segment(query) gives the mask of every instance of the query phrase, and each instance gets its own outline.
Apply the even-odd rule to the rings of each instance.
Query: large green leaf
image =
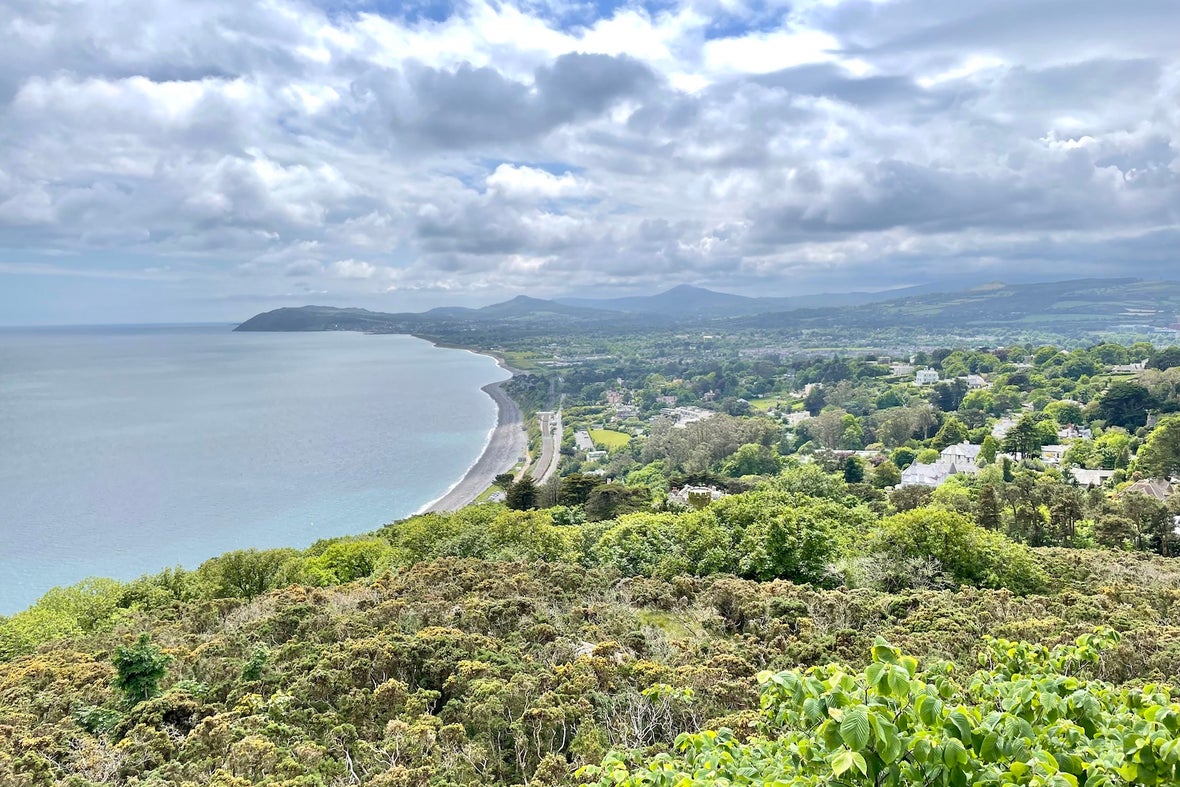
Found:
[[[845,714],[840,724],[840,735],[845,745],[854,751],[861,751],[868,745],[871,735],[871,731],[867,713],[863,707],[849,709]]]

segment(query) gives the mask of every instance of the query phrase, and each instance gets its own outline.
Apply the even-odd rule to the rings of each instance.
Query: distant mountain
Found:
[[[947,334],[1077,336],[1111,332],[1148,333],[1175,325],[1180,318],[1180,282],[1146,282],[1134,279],[1094,279],[1024,284],[989,283],[958,291],[900,295],[935,285],[883,293],[856,293],[778,298],[751,298],[684,285],[653,296],[630,298],[545,300],[524,296],[476,309],[447,306],[420,313],[381,313],[363,309],[314,306],[278,309],[255,316],[236,328],[240,331],[304,331],[337,330],[418,334],[446,342],[470,344],[473,336],[487,344],[576,331],[604,335],[694,326],[712,330],[749,330],[786,335],[814,329],[838,339],[842,332],[892,331],[928,335]],[[844,305],[830,305],[831,300],[845,299]]]
[[[689,285],[681,285],[655,295],[612,298],[591,298],[565,297],[554,299],[558,303],[586,308],[641,314],[658,315],[673,318],[737,317],[759,314],[870,303],[923,293],[952,291],[963,287],[940,282],[880,292],[855,292],[773,297],[752,297],[720,292]]]
[[[689,285],[681,285],[655,295],[599,299],[587,298],[557,298],[556,302],[571,306],[603,310],[671,316],[733,316],[753,313],[757,299],[734,294],[722,293]]]
[[[352,330],[378,332],[416,332],[434,327],[465,323],[495,322],[500,323],[560,324],[605,322],[621,316],[618,312],[569,305],[522,295],[507,301],[475,309],[460,307],[442,307],[419,313],[383,313],[362,309],[319,306],[285,307],[254,316],[237,327],[235,331],[299,331]]]
[[[612,317],[611,310],[563,303],[556,301],[540,299],[522,295],[505,302],[494,304],[475,310],[475,317],[498,319],[525,318],[533,319],[549,317],[571,318],[579,320],[603,320]]]
[[[399,323],[421,319],[419,314],[388,314],[356,308],[343,308],[320,306],[304,306],[300,307],[286,307],[259,314],[237,326],[234,331],[267,331],[276,332],[342,330],[360,331],[384,329],[395,322]]]
[[[886,328],[986,332],[1038,331],[1060,334],[1145,329],[1165,329],[1176,322],[1180,309],[1180,281],[1145,281],[1129,279],[1086,279],[1025,284],[990,283],[959,292],[920,295],[877,302],[872,309],[848,307],[786,311],[750,316],[733,321],[735,328],[794,330],[812,328],[882,329]]]

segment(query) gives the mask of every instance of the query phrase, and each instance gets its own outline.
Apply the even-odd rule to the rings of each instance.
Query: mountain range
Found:
[[[480,308],[444,307],[414,313],[381,313],[363,309],[316,306],[277,309],[253,317],[236,328],[241,331],[292,331],[347,330],[413,333],[446,336],[448,341],[464,331],[509,331],[518,335],[592,328],[622,331],[703,324],[709,327],[774,331],[846,328],[869,330],[896,328],[985,331],[996,328],[1061,333],[1130,329],[1159,330],[1180,322],[1180,282],[1127,279],[1085,279],[1027,284],[992,283],[951,292],[930,292],[934,285],[875,293],[858,292],[826,295],[755,298],[683,285],[651,296],[602,299],[579,298],[540,299],[524,296]]]

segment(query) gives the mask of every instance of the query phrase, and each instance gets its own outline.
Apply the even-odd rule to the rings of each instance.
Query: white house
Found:
[[[934,463],[927,464],[914,462],[902,471],[900,483],[902,487],[919,485],[933,487],[939,486],[951,475],[956,471],[954,464],[940,460]]]
[[[1065,453],[1068,449],[1067,445],[1058,444],[1042,445],[1041,452],[1041,459],[1047,463],[1055,465],[1061,462]]]
[[[926,368],[917,371],[915,377],[915,382],[919,385],[930,385],[938,382],[940,378],[938,372],[930,368]]]
[[[812,417],[808,411],[802,411],[800,412],[794,412],[785,414],[783,418],[784,421],[788,426],[795,427]]]
[[[999,419],[993,427],[991,433],[995,439],[1002,440],[1011,429],[1017,424],[1017,419],[1005,416]]]
[[[1092,439],[1092,431],[1088,428],[1070,424],[1062,428],[1058,432],[1058,437],[1063,440],[1084,439]]]
[[[597,461],[604,460],[608,457],[608,452],[604,450],[592,450],[587,452],[587,461]]]
[[[1097,487],[1101,486],[1108,480],[1114,476],[1115,470],[1097,469],[1071,468],[1070,471],[1071,475],[1080,486],[1089,487]]]
[[[964,379],[969,390],[980,390],[986,388],[988,384],[983,376],[976,374],[968,374]]]
[[[944,448],[941,452],[941,460],[955,465],[961,468],[959,472],[972,472],[966,467],[975,468],[982,446],[964,442]]]

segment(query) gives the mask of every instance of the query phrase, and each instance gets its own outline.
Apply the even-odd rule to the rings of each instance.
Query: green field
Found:
[[[589,434],[595,445],[603,449],[610,451],[625,447],[629,444],[631,437],[629,434],[613,430],[601,429],[590,429]]]
[[[748,400],[753,409],[760,412],[765,412],[780,405],[786,405],[786,409],[790,409],[791,397],[770,397],[768,398],[757,398]]]

